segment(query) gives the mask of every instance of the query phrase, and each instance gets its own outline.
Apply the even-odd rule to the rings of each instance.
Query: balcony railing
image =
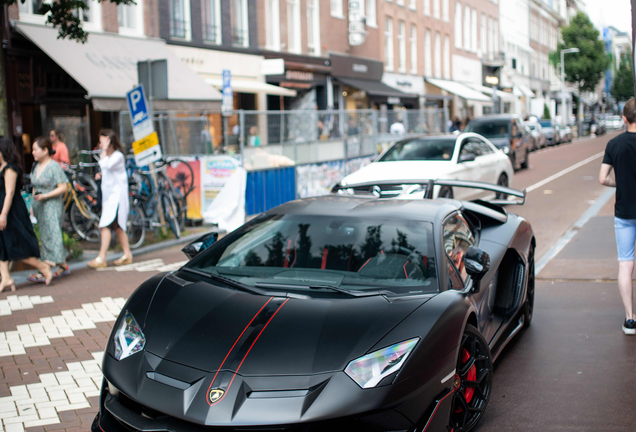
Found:
[[[246,46],[248,41],[248,34],[247,30],[246,30],[234,28],[232,30],[232,41],[233,45]]]
[[[204,34],[203,36],[205,41],[207,42],[211,42],[216,44],[220,44],[221,43],[221,39],[218,26],[214,25],[205,24],[203,30]]]
[[[180,38],[186,38],[187,30],[187,21],[183,20],[179,20],[174,18],[170,22],[170,36]]]

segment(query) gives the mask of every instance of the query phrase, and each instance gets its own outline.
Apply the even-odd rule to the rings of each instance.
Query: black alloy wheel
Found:
[[[508,178],[506,174],[502,173],[499,177],[497,184],[498,186],[507,187],[508,187]],[[508,195],[503,193],[497,192],[496,195],[496,199],[500,200],[504,200],[507,199]]]
[[[529,326],[533,317],[534,304],[535,290],[535,269],[534,250],[534,246],[531,246],[529,253],[528,260],[528,273],[526,293],[526,298],[523,309],[524,317],[524,324],[526,327]]]
[[[492,388],[493,372],[492,357],[486,341],[478,330],[471,325],[467,323],[462,339],[459,352],[456,374],[453,380],[453,386],[456,390],[453,395],[449,423],[449,427],[455,432],[467,432],[472,430],[482,418],[488,404]]]
[[[439,194],[438,193],[438,198],[442,198],[453,199],[454,196],[452,188],[447,186],[445,186],[441,188]]]
[[[521,164],[521,168],[523,169],[527,169],[529,166],[529,152],[526,148],[524,161]]]

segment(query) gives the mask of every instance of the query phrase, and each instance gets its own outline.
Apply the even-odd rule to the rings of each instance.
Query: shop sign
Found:
[[[349,34],[349,46],[357,46],[361,45],[365,42],[367,33],[365,26],[365,22],[362,13],[361,0],[349,0],[348,5],[348,14],[349,24],[348,28]]]
[[[401,101],[399,97],[388,97],[387,99],[387,103],[395,105],[396,104],[400,104]]]
[[[234,104],[233,93],[231,85],[231,74],[230,70],[223,70],[223,76],[222,99],[222,104],[221,108],[222,114],[224,116],[232,115],[231,114],[234,108]]]
[[[379,81],[382,79],[384,70],[383,63],[379,61],[348,56],[337,54],[330,54],[330,59],[332,70],[332,75],[336,77],[343,77],[358,78],[370,80]]]
[[[421,77],[390,73],[383,73],[382,82],[389,86],[393,87],[406,93],[411,94],[424,95],[424,81]]]
[[[311,72],[300,71],[292,70],[287,70],[285,73],[285,78],[288,80],[308,82],[310,82],[314,81],[314,74]]]

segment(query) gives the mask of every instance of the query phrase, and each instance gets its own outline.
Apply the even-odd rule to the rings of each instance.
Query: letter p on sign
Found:
[[[140,91],[138,90],[134,90],[136,91],[131,92],[130,98],[131,100],[131,104],[134,112],[135,111],[137,110],[137,103],[141,100],[142,96]]]

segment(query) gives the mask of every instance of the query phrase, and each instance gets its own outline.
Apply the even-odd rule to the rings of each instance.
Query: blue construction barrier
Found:
[[[245,202],[246,214],[251,215],[263,212],[283,203],[296,199],[296,188],[295,167],[290,167],[278,168],[255,171],[250,171],[247,173],[246,196]]]

